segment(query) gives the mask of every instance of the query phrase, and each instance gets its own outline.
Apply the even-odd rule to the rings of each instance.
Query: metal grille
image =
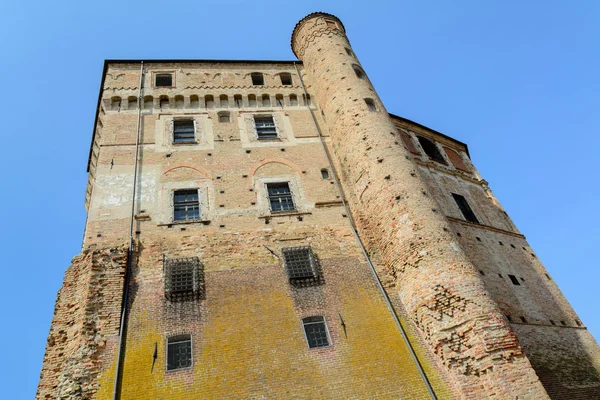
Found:
[[[307,341],[310,348],[324,347],[329,346],[329,341],[328,337],[327,330],[324,318],[320,316],[313,317],[303,318],[303,323]]]
[[[198,257],[187,258],[164,259],[165,287],[165,297],[171,301],[181,301],[195,299],[204,299],[204,275],[203,266]]]
[[[172,85],[172,74],[157,74],[155,78],[155,86],[158,87],[171,87]]]
[[[177,369],[188,368],[192,366],[192,347],[191,336],[187,335],[167,339],[168,340],[167,349],[167,369],[168,371]]]
[[[191,143],[195,142],[195,135],[194,120],[173,120],[174,134],[173,141],[176,143]]]
[[[200,212],[198,190],[196,189],[190,189],[188,190],[178,190],[174,192],[174,221],[191,221],[200,219]]]
[[[289,185],[286,181],[281,183],[271,183],[267,184],[267,190],[270,204],[271,212],[280,212],[291,211],[295,210],[295,207]]]
[[[323,280],[320,265],[316,257],[309,246],[302,246],[298,247],[283,248],[282,250],[285,266],[289,281],[292,285],[301,287],[306,286],[315,286],[323,283]]]
[[[254,121],[258,139],[262,139],[277,138],[277,132],[273,117],[271,115],[266,117],[254,117]]]

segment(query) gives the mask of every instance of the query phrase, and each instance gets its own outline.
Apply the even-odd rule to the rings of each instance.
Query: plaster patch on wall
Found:
[[[130,204],[132,200],[132,194],[133,174],[117,174],[113,175],[102,175],[97,177],[97,187],[101,190],[105,192],[105,196],[102,196],[102,206],[115,207]],[[152,203],[156,201],[156,185],[157,177],[155,173],[143,173],[138,180],[138,188],[136,197],[145,203]]]

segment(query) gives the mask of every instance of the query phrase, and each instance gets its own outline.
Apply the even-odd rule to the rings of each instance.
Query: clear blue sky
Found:
[[[327,11],[343,20],[354,49],[389,111],[436,129],[470,145],[471,158],[592,333],[600,338],[599,200],[600,118],[600,2],[596,1],[379,1],[196,1],[179,0],[175,2],[143,1],[63,2],[4,1],[0,6],[0,71],[4,77],[0,105],[3,155],[0,160],[5,182],[0,200],[3,289],[0,293],[2,358],[0,369],[4,399],[32,399],[35,392],[56,295],[71,258],[80,251],[85,215],[83,207],[87,159],[103,62],[106,58],[293,59],[289,44],[294,23],[312,11]]]

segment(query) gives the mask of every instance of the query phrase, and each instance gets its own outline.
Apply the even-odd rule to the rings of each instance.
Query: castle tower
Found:
[[[332,15],[316,13],[306,17],[297,24],[292,37],[292,50],[304,64],[306,79],[315,93],[315,98],[326,119],[338,171],[342,171],[342,182],[361,235],[369,245],[368,249],[381,269],[380,275],[393,275],[395,282],[387,289],[392,298],[399,297],[409,317],[419,329],[423,338],[451,374],[466,397],[495,397],[501,394],[516,398],[546,399],[545,392],[502,312],[490,297],[477,271],[450,232],[450,228],[426,182],[422,180],[408,150],[399,144],[395,126],[351,48],[341,21]]]
[[[58,294],[36,398],[49,399],[311,398],[334,399],[563,399],[600,398],[600,349],[470,161],[466,144],[409,120],[387,112],[352,50],[340,20],[326,13],[314,13],[301,20],[292,33],[292,49],[301,61],[163,60],[105,60],[88,167],[89,174],[85,205],[88,215],[81,254],[74,257]]]

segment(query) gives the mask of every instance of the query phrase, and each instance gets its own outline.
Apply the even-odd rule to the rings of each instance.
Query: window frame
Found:
[[[187,370],[193,369],[194,363],[194,351],[192,333],[188,334],[177,334],[171,335],[166,337],[165,344],[165,371],[169,373],[178,371]],[[174,368],[169,369],[169,350],[170,340],[174,340],[188,335],[189,339],[185,340],[180,340],[179,342],[189,341],[190,347],[190,365],[186,367]]]
[[[282,86],[293,86],[293,81],[292,74],[287,72],[284,72],[279,74]],[[287,78],[289,78],[289,83],[284,83],[284,76]]]
[[[153,87],[156,88],[176,88],[175,73],[174,71],[155,71],[157,72],[153,72]],[[171,80],[171,84],[170,86],[164,85],[158,85],[157,83],[158,77],[162,75],[170,75]]]
[[[309,350],[318,349],[328,348],[333,346],[333,344],[325,316],[321,315],[314,315],[312,316],[305,317],[301,319],[302,327],[302,332],[303,330],[305,340],[307,344]],[[311,325],[318,324],[321,323],[324,325],[327,342],[327,345],[321,346],[317,346],[311,347],[310,343],[306,329],[306,325]],[[306,322],[304,321],[310,318],[321,318],[321,321]]]
[[[250,74],[252,85],[253,86],[265,86],[265,83],[264,74],[260,72],[252,72]],[[258,79],[259,75],[260,77],[260,81],[262,81],[262,83],[255,83],[255,79]]]
[[[257,140],[275,140],[280,139],[280,137],[275,118],[273,115],[269,114],[270,115],[253,115],[253,124]],[[261,137],[261,133],[259,130],[257,119],[259,120],[263,119],[267,119],[270,118],[272,122],[272,126],[276,136],[271,136]],[[266,129],[266,127],[261,127],[261,129]]]
[[[292,286],[299,287],[317,286],[324,283],[321,265],[316,255],[309,244],[305,246],[301,246],[285,247],[281,249],[283,265],[289,282]],[[307,261],[308,265],[305,264]]]
[[[171,258],[167,258],[163,254],[163,284],[164,296],[166,300],[172,303],[194,300],[201,300],[205,298],[205,284],[204,267],[199,257]],[[191,274],[191,277],[185,277],[191,283],[191,287],[179,288],[179,290],[174,290],[176,285],[177,278],[181,279],[182,274]]]
[[[221,111],[217,113],[217,118],[219,123],[228,123],[232,122],[231,115],[232,114],[228,111]],[[224,118],[225,116],[227,119],[227,121],[223,121],[220,119]]]
[[[201,195],[199,188],[183,188],[179,189],[174,189],[172,192],[172,210],[171,219],[173,223],[198,222],[202,221],[202,213],[200,197]],[[178,192],[191,192],[196,191],[197,200],[196,200],[198,211],[198,219],[186,219],[184,220],[176,219],[176,206],[179,204],[175,202],[175,197]],[[187,210],[186,213],[187,216]]]
[[[298,213],[298,208],[294,196],[292,189],[291,181],[278,181],[276,182],[265,182],[265,191],[267,196],[267,200],[268,208],[271,214],[294,213]],[[279,211],[273,210],[271,200],[271,195],[269,191],[269,185],[283,185],[286,184],[289,191],[289,196],[291,203],[293,207],[292,209],[278,210]],[[278,204],[283,204],[280,200]]]
[[[196,129],[196,123],[195,119],[191,118],[178,118],[172,120],[173,127],[172,132],[172,136],[171,140],[173,144],[179,145],[192,144],[197,144]],[[192,122],[193,140],[189,140],[179,141],[176,140],[176,125],[183,122]]]
[[[435,141],[427,137],[420,135],[416,135],[419,146],[423,149],[423,153],[431,160],[436,162],[440,164],[448,166],[448,163],[444,157],[441,150],[438,146]],[[424,147],[423,143],[427,143],[428,141],[434,147],[430,147],[429,145],[425,146]],[[432,150],[436,154],[430,155],[428,149]]]
[[[465,221],[476,224],[481,224],[469,203],[468,202],[465,196],[455,193],[451,193],[451,194]],[[461,204],[466,207],[468,212],[472,215],[473,219],[468,218],[465,212],[461,206]],[[460,201],[461,203],[459,203],[459,199]]]

